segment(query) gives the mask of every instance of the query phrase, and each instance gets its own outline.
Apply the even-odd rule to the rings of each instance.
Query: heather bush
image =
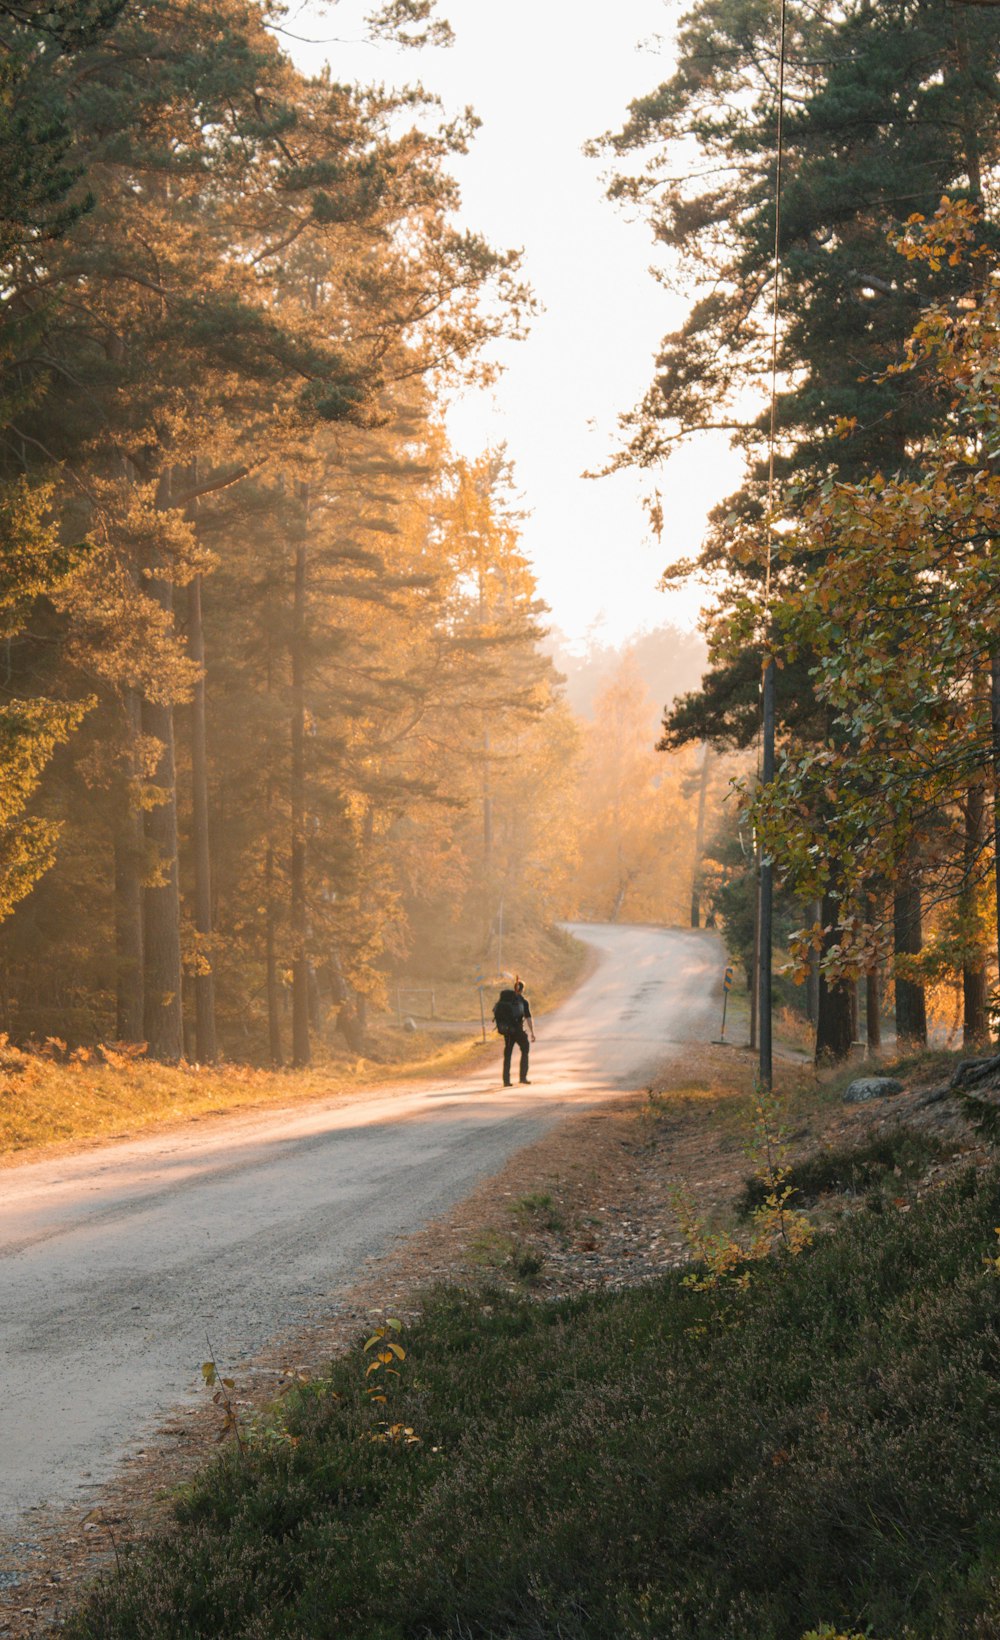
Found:
[[[333,1636],[372,1640],[556,1640],[799,1640],[808,1631],[863,1634],[870,1640],[988,1640],[1000,1633],[1000,1281],[995,1263],[1000,1174],[968,1175],[908,1211],[865,1212],[794,1259],[777,1255],[720,1306],[676,1277],[620,1294],[549,1304],[492,1292],[436,1294],[405,1339],[405,1364],[385,1406],[366,1394],[364,1349],[334,1365],[329,1381],[299,1390],[283,1415],[282,1436],[214,1467],[178,1505],[176,1528],[103,1584],[67,1631],[76,1640],[326,1639]]]

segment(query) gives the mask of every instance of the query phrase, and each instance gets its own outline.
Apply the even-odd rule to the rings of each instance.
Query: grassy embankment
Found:
[[[8,1045],[0,1045],[0,1161],[22,1160],[53,1146],[137,1135],[168,1123],[196,1119],[236,1110],[281,1105],[350,1093],[392,1079],[450,1072],[498,1051],[487,1018],[487,1042],[482,1042],[473,987],[438,986],[439,1028],[420,1023],[415,1031],[400,1031],[393,1015],[376,1016],[369,1034],[369,1058],[353,1054],[337,1033],[316,1044],[315,1065],[303,1071],[276,1071],[235,1064],[170,1067],[112,1051],[82,1051],[66,1056],[58,1045],[39,1052],[22,1053]],[[531,940],[533,1008],[540,1014],[553,1007],[576,986],[588,962],[587,948],[559,931],[538,932]]]
[[[885,1137],[803,1171],[803,1193],[844,1185],[870,1194],[837,1230],[798,1255],[756,1263],[745,1290],[730,1280],[695,1291],[679,1272],[632,1291],[543,1304],[494,1289],[434,1296],[420,1323],[398,1338],[406,1354],[383,1406],[369,1397],[374,1346],[337,1362],[326,1381],[293,1393],[270,1426],[204,1476],[180,1503],[175,1532],[137,1555],[68,1627],[73,1640],[224,1640],[228,1637],[366,1640],[556,1640],[796,1640],[813,1631],[883,1640],[994,1640],[1000,1635],[1000,1308],[1000,1170],[963,1174],[939,1189],[915,1187],[935,1147],[910,1136],[884,1153]]]

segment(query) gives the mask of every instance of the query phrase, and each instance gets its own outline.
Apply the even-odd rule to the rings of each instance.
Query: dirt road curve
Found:
[[[676,1043],[706,1040],[716,1027],[723,952],[711,933],[581,925],[573,931],[597,949],[602,961],[587,983],[551,1018],[537,1020],[531,1088],[501,1089],[498,1062],[457,1079],[398,1088],[349,1100],[203,1122],[169,1133],[18,1168],[0,1176],[0,1346],[4,1370],[0,1412],[0,1533],[13,1534],[25,1509],[70,1503],[114,1471],[124,1446],[200,1385],[199,1365],[211,1349],[221,1365],[247,1360],[272,1337],[305,1324],[354,1282],[367,1259],[447,1208],[563,1115],[625,1089],[636,1088]]]

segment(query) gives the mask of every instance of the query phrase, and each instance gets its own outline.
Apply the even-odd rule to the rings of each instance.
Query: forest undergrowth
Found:
[[[1000,1634],[1000,1456],[991,1435],[1000,1414],[1000,1168],[938,1168],[947,1145],[873,1124],[797,1179],[805,1163],[771,1156],[771,1186],[826,1199],[814,1235],[771,1257],[683,1266],[635,1287],[539,1300],[527,1281],[435,1289],[412,1326],[377,1329],[315,1381],[294,1389],[237,1450],[205,1472],[179,1499],[173,1529],[128,1557],[68,1625],[74,1640],[361,1636],[387,1640],[543,1637],[714,1640],[857,1640],[988,1640]],[[678,1113],[695,1095],[678,1088],[642,1116],[645,1152],[663,1168],[679,1141]],[[795,1126],[805,1116],[805,1092],[797,1088],[789,1104]],[[727,1130],[736,1121],[732,1089],[718,1107]],[[838,1089],[819,1093],[831,1111]],[[556,1226],[557,1212],[529,1214]]]

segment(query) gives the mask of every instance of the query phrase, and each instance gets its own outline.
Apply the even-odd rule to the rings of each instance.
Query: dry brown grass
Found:
[[[320,1049],[314,1066],[301,1071],[262,1069],[236,1064],[167,1066],[115,1048],[67,1052],[54,1038],[41,1050],[24,1053],[0,1037],[0,1166],[24,1160],[51,1149],[127,1137],[202,1116],[351,1095],[379,1083],[452,1073],[495,1051],[494,1039],[481,1040],[478,1021],[462,1022],[449,1036],[428,1029],[402,1033],[388,1016],[372,1022],[369,1059],[350,1054],[338,1036],[333,1047]],[[588,967],[588,950],[582,944],[561,939],[549,942],[547,970],[539,973],[539,990],[549,1008],[574,988]]]
[[[457,1068],[482,1051],[482,1045],[468,1039],[444,1045],[419,1033],[406,1039],[414,1059],[395,1064],[365,1060],[333,1060],[302,1071],[274,1071],[235,1065],[169,1065],[114,1055],[116,1063],[102,1063],[98,1056],[61,1061],[34,1053],[24,1055],[20,1067],[0,1069],[0,1163],[19,1161],[53,1147],[122,1138],[192,1118],[249,1108],[294,1103],[356,1092],[375,1083]]]

